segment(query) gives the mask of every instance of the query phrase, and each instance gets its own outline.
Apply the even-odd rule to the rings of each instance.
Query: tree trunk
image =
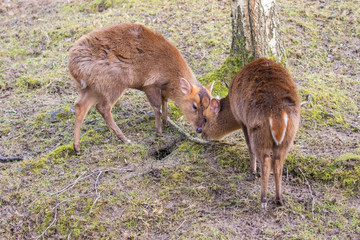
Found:
[[[251,61],[260,57],[267,57],[286,65],[286,59],[284,47],[280,37],[279,18],[276,9],[275,0],[231,0],[232,32],[232,42],[230,55],[218,70],[212,72],[205,76],[203,82],[208,84],[214,81],[221,81],[221,85],[215,85],[214,90],[214,94],[224,97],[228,92],[227,86],[229,86],[232,79],[245,65]]]
[[[231,0],[232,24],[232,35],[231,56],[239,58],[243,65],[247,64],[250,60],[262,57],[266,57],[271,58],[279,62],[283,62],[286,61],[285,52],[280,36],[279,19],[276,9],[275,0]]]

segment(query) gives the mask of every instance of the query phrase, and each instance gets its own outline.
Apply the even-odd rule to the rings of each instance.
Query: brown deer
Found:
[[[162,135],[160,115],[160,110],[162,106],[162,123],[167,126],[167,102],[170,98],[181,108],[186,118],[195,128],[200,133],[203,119],[201,101],[204,97],[210,99],[212,85],[204,87],[197,82],[193,73],[176,47],[169,42],[161,35],[139,24],[128,24],[124,23],[98,29],[86,34],[74,43],[70,50],[68,67],[71,74],[76,81],[80,94],[75,106],[74,149],[78,154],[80,150],[80,128],[89,109],[96,103],[96,108],[103,117],[108,125],[124,143],[130,142],[124,135],[113,119],[111,109],[127,88],[131,88],[144,91],[155,113],[155,122],[157,135]]]
[[[232,132],[241,128],[243,130],[250,155],[251,163],[249,180],[254,180],[256,176],[256,160],[260,161],[261,165],[261,208],[267,208],[267,188],[270,171],[270,162],[273,169],[275,179],[276,191],[276,202],[281,205],[283,204],[281,192],[281,183],[283,164],[288,152],[294,141],[295,136],[298,129],[300,118],[300,106],[295,84],[288,72],[283,66],[265,58],[260,58],[246,65],[232,80],[229,90],[228,96],[220,100],[214,98],[208,103],[209,107],[204,112],[204,121],[202,129],[202,138],[220,139]],[[272,160],[270,157],[272,149]]]

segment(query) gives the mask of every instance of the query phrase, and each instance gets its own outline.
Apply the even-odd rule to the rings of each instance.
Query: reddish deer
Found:
[[[300,117],[300,106],[295,84],[290,75],[283,66],[265,58],[261,58],[246,65],[232,80],[229,90],[228,96],[220,100],[214,98],[210,100],[209,106],[204,112],[204,121],[202,129],[202,138],[220,139],[232,132],[241,128],[244,133],[247,145],[249,150],[251,163],[249,180],[254,180],[256,176],[256,160],[260,161],[261,165],[261,208],[267,208],[267,188],[270,171],[270,162],[274,172],[276,191],[276,202],[281,205],[283,204],[281,192],[281,181],[283,168],[283,164],[289,150],[293,143],[299,125]],[[272,149],[272,159],[270,158]]]
[[[162,106],[162,124],[167,125],[167,102],[170,98],[181,108],[186,118],[195,128],[197,132],[201,132],[203,118],[201,102],[202,98],[211,98],[210,94],[212,86],[204,87],[196,81],[195,76],[178,50],[161,35],[139,24],[118,24],[93,31],[81,37],[71,48],[69,54],[69,70],[76,82],[79,89],[80,95],[75,107],[74,149],[78,154],[80,150],[80,128],[89,109],[95,104],[97,109],[109,126],[124,143],[129,142],[115,122],[111,113],[111,109],[127,88],[131,88],[144,91],[155,113],[155,123],[157,134],[162,136],[160,110]]]

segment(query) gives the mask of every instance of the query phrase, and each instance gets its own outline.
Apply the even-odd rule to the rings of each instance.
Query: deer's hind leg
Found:
[[[249,181],[253,181],[256,179],[257,173],[257,169],[256,171],[257,166],[256,161],[257,161],[256,156],[252,147],[251,148],[251,143],[249,137],[248,131],[246,126],[244,125],[242,125],[242,128],[245,138],[248,148],[250,157],[250,167],[249,174],[246,180]]]
[[[161,105],[167,105],[162,101],[161,90],[161,89],[154,86],[150,86],[146,88],[145,87],[144,91],[154,111],[155,119],[156,132],[158,136],[162,136],[162,131],[161,120],[160,109]],[[166,115],[167,117],[167,113],[166,111]],[[164,117],[164,112],[163,115]]]
[[[95,104],[96,100],[96,95],[92,92],[88,90],[83,90],[80,92],[80,96],[78,100],[75,105],[75,113],[74,134],[74,140],[73,144],[74,150],[78,155],[80,152],[80,129],[81,127],[85,117],[90,108]]]
[[[169,126],[168,125],[168,121],[167,119],[168,115],[167,102],[168,100],[164,97],[162,95],[162,122],[165,127]]]
[[[281,187],[282,183],[282,178],[284,159],[285,159],[287,154],[287,150],[285,146],[281,145],[282,146],[276,146],[273,151],[273,160],[272,165],[274,174],[276,191],[276,203],[279,205],[283,205],[282,191]]]
[[[113,106],[121,96],[127,88],[122,88],[124,89],[117,89],[117,91],[115,94],[113,91],[111,95],[103,96],[99,99],[97,104],[96,107],[99,112],[103,117],[108,126],[114,131],[118,138],[124,142],[125,143],[130,143],[130,142],[125,136],[121,130],[117,125],[114,120],[111,111]]]

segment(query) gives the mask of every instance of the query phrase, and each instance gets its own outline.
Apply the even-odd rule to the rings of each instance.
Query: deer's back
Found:
[[[166,84],[176,76],[187,77],[190,81],[194,78],[184,59],[176,48],[161,35],[139,24],[119,24],[95,30],[81,37],[73,46],[70,50],[69,61],[69,69],[71,73],[77,81],[84,80],[88,86],[92,86],[100,89],[105,86],[110,89],[116,88],[119,84],[142,90],[143,86],[155,84],[162,86]]]
[[[234,78],[230,87],[229,93],[231,109],[236,119],[244,123],[249,128],[269,129],[269,117],[280,115],[284,110],[289,116],[290,120],[293,119],[295,125],[297,124],[300,110],[298,97],[295,84],[288,72],[282,65],[278,64],[271,60],[264,58],[260,58],[246,65]],[[270,135],[265,137],[271,138]],[[270,134],[270,131],[265,131]]]

